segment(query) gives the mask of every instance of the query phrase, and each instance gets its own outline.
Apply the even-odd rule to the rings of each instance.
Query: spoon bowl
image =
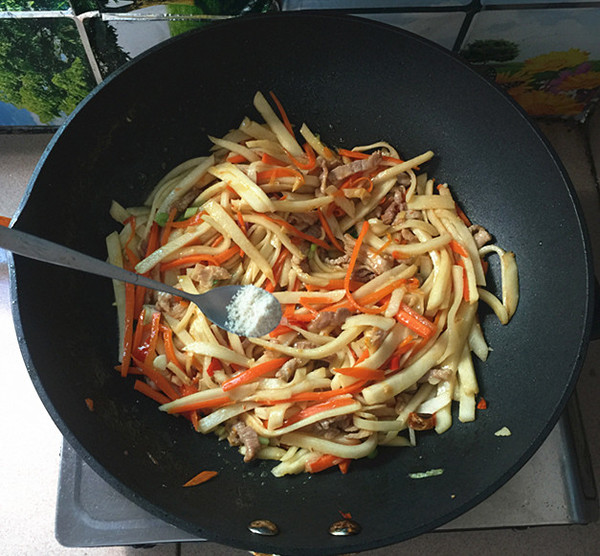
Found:
[[[282,314],[281,305],[274,296],[265,290],[251,286],[228,285],[214,288],[202,294],[192,294],[92,257],[69,248],[12,228],[0,226],[0,247],[29,258],[137,285],[183,298],[197,305],[201,312],[216,325],[229,332],[243,336],[259,337],[269,333],[279,324]],[[253,310],[252,306],[245,307],[245,312],[252,319],[239,321],[230,317],[241,312],[236,310],[236,303],[251,303],[255,300],[259,301],[260,311]]]

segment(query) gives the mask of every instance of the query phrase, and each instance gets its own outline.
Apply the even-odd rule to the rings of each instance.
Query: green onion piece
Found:
[[[159,226],[164,227],[166,224],[169,217],[169,213],[160,212],[155,215],[155,221]]]
[[[187,219],[190,218],[198,213],[200,209],[200,207],[195,207],[191,206],[193,207],[188,207],[183,214],[178,220],[182,221]]]

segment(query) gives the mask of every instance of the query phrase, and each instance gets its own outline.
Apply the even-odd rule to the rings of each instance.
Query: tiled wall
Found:
[[[110,73],[151,46],[190,29],[210,24],[214,20],[276,10],[288,11],[314,9],[345,12],[389,23],[426,37],[463,56],[485,75],[503,87],[532,115],[543,117],[564,117],[583,120],[600,97],[600,0],[583,2],[568,1],[468,0],[345,0],[336,1],[302,0],[59,0],[0,0],[0,132],[52,128],[59,126],[80,100]]]

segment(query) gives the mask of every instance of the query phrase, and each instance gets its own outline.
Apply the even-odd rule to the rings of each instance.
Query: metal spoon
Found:
[[[196,304],[205,316],[218,326],[230,332],[245,336],[259,337],[271,332],[280,322],[282,314],[281,305],[273,295],[261,289],[259,293],[263,299],[261,305],[265,314],[249,327],[242,323],[229,320],[229,309],[235,305],[235,297],[248,288],[255,289],[255,286],[241,286],[231,285],[214,288],[203,294],[191,294],[154,280],[84,254],[66,247],[15,229],[0,226],[0,247],[26,257],[44,262],[130,283],[151,289],[168,293],[188,300]],[[248,314],[255,315],[251,306],[247,307]]]

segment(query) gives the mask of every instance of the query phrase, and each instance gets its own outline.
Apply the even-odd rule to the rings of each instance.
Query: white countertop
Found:
[[[54,535],[54,517],[62,437],[37,396],[22,360],[12,322],[6,276],[7,270],[5,253],[0,249],[0,353],[3,359],[0,374],[0,391],[5,395],[0,407],[0,470],[0,554],[35,555],[89,554],[93,556],[131,554],[139,555],[141,549],[130,547],[82,548],[64,548],[56,541]],[[363,553],[367,556],[410,554],[550,554],[596,554],[600,545],[600,522],[587,525],[534,527],[524,530],[504,529],[452,532],[434,532],[400,544]],[[580,197],[592,239],[595,261],[596,275],[600,277],[600,199],[596,180],[600,167],[600,114],[596,113],[590,124],[580,125],[563,122],[540,123],[540,127],[554,145],[568,171]],[[0,215],[10,216],[14,213],[36,163],[51,136],[46,134],[32,135],[0,134]],[[600,341],[591,344],[577,389],[596,478],[600,475]],[[143,549],[143,555],[240,555],[248,553],[211,543],[174,543]],[[595,159],[598,170],[593,169]]]

